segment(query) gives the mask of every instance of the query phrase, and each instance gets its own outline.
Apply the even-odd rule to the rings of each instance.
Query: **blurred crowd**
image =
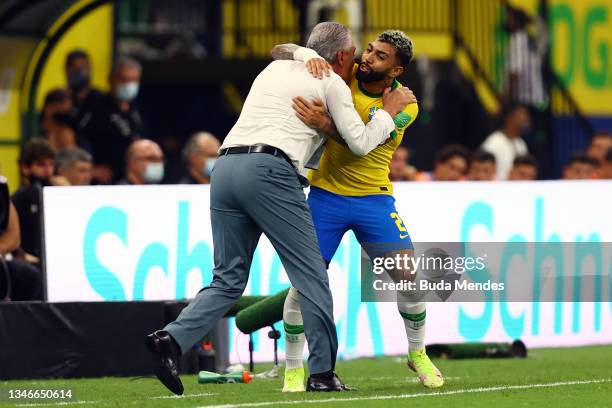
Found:
[[[19,162],[21,185],[9,200],[6,182],[0,182],[0,191],[8,204],[3,206],[4,216],[0,218],[0,278],[10,283],[0,285],[0,289],[10,287],[9,291],[0,292],[0,300],[34,300],[42,298],[41,256],[43,243],[39,210],[41,206],[41,186],[80,186],[96,184],[143,185],[163,183],[167,163],[162,148],[154,141],[147,138],[146,124],[142,120],[135,102],[139,89],[142,68],[138,62],[129,58],[118,58],[109,75],[109,93],[104,93],[91,86],[92,68],[89,56],[78,49],[67,56],[65,66],[67,89],[54,89],[46,95],[40,118],[41,137],[30,139],[21,151]],[[475,152],[461,145],[447,145],[437,152],[432,171],[421,171],[410,164],[410,152],[405,146],[397,149],[390,164],[390,181],[461,181],[538,180],[539,162],[529,151],[523,137],[532,124],[529,107],[523,104],[511,104],[502,112],[499,129],[489,135]],[[612,135],[601,131],[595,135],[586,151],[575,153],[564,167],[563,179],[612,179]],[[179,182],[183,184],[208,184],[221,141],[209,132],[197,132],[189,138],[183,148],[183,174]]]
[[[395,181],[494,181],[539,180],[539,164],[537,158],[530,154],[523,136],[530,128],[530,117],[527,107],[519,104],[511,104],[502,112],[500,128],[487,137],[477,150],[471,152],[464,146],[456,144],[448,145],[439,150],[435,155],[433,170],[429,172],[419,171],[410,164],[410,151],[402,146],[395,152],[390,167],[390,180]],[[612,134],[601,131],[593,136],[587,149],[582,152],[575,152],[564,166],[562,179],[567,180],[612,179]]]

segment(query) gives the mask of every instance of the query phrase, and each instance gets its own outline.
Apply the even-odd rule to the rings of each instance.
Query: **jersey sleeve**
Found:
[[[399,113],[394,117],[394,121],[396,128],[391,135],[392,138],[396,138],[398,136],[402,136],[406,129],[413,123],[417,116],[419,111],[418,105],[417,103],[413,103],[406,106],[403,111]]]

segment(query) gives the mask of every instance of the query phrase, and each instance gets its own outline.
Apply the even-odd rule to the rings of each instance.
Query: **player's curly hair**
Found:
[[[383,42],[388,43],[394,46],[403,67],[406,68],[412,59],[413,57],[413,43],[411,39],[403,32],[399,30],[386,30],[380,34],[377,40]]]

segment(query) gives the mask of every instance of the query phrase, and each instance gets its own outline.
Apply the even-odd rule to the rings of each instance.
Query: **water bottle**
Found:
[[[202,384],[217,383],[235,383],[239,382],[245,384],[250,382],[252,378],[248,371],[243,371],[242,373],[238,373],[220,374],[208,371],[200,371],[198,375],[198,383]]]

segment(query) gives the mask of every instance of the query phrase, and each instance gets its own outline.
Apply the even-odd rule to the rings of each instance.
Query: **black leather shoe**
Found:
[[[164,331],[157,331],[146,336],[146,345],[148,350],[152,353],[152,357],[155,373],[158,379],[171,391],[177,395],[182,395],[184,391],[183,385],[179,377],[177,364],[179,352],[178,348],[174,341],[168,332]]]
[[[332,379],[326,380],[322,380],[317,378],[309,377],[307,382],[306,391],[317,392],[347,391],[354,391],[355,389],[351,387],[345,385],[334,372]]]

